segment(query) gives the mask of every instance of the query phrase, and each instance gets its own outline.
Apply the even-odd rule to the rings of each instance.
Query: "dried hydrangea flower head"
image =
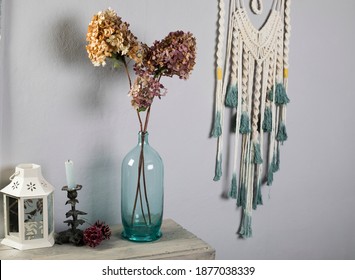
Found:
[[[115,11],[109,8],[106,11],[101,11],[94,15],[89,25],[86,40],[88,42],[86,49],[90,59],[95,66],[106,65],[106,58],[111,57],[127,56],[133,59],[141,59],[141,49],[140,44],[129,29],[129,24],[125,22],[117,15]]]
[[[161,41],[155,41],[149,52],[144,63],[146,69],[156,76],[160,74],[163,76],[173,77],[171,76],[175,75],[182,79],[188,79],[189,76],[195,64],[196,54],[196,40],[190,32],[177,31],[171,32]]]
[[[128,95],[132,97],[131,103],[134,108],[139,112],[144,111],[149,107],[150,107],[153,101],[154,97],[160,97],[166,94],[166,90],[162,84],[156,79],[147,72],[142,70],[138,71],[137,76]]]

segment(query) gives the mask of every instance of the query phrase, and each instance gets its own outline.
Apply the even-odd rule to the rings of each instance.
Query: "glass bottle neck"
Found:
[[[146,145],[148,144],[149,145],[148,139],[149,133],[147,132],[144,133],[140,131],[138,134],[138,145],[141,145],[143,142],[145,146]]]

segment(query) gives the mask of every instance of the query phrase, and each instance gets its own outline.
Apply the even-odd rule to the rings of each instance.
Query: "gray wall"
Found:
[[[110,6],[131,24],[131,29],[141,40],[151,44],[154,40],[163,38],[168,32],[180,29],[194,33],[198,43],[198,57],[195,69],[189,81],[165,78],[163,82],[169,91],[166,97],[154,103],[149,130],[151,144],[160,152],[165,164],[165,218],[172,218],[216,248],[218,259],[355,259],[355,189],[353,170],[355,154],[354,141],[354,52],[355,2],[351,0],[333,1],[328,0],[292,1],[292,28],[291,41],[288,120],[289,139],[282,148],[281,167],[271,188],[263,187],[264,203],[253,215],[253,239],[240,240],[236,234],[240,220],[240,210],[236,209],[234,201],[220,198],[228,181],[213,182],[216,140],[209,138],[212,118],[214,93],[214,60],[217,13],[217,1],[189,0],[143,0],[123,1],[66,0],[56,1],[34,0],[4,0],[3,37],[1,44],[1,117],[0,183],[2,187],[9,183],[8,179],[17,164],[27,162],[40,163],[45,178],[55,186],[55,218],[58,231],[67,228],[62,222],[67,209],[65,194],[59,189],[66,184],[64,161],[70,158],[74,161],[77,181],[85,187],[80,193],[78,208],[89,213],[87,218],[90,223],[100,218],[111,224],[120,223],[120,166],[122,158],[135,143],[139,126],[127,95],[128,85],[123,72],[113,71],[110,67],[94,68],[85,52],[85,37],[88,24],[93,14]],[[270,1],[265,1],[265,7],[270,6]],[[0,235],[4,235],[1,222]]]

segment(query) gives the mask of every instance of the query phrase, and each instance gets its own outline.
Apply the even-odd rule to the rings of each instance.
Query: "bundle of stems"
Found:
[[[135,213],[137,209],[138,199],[139,201],[143,219],[146,225],[150,225],[152,221],[151,220],[151,215],[148,197],[145,171],[144,156],[144,148],[145,138],[147,131],[151,109],[149,105],[145,111],[146,113],[144,123],[141,116],[142,111],[138,109],[136,111],[140,127],[141,146],[139,158],[138,169],[138,175],[136,191],[133,209],[132,208],[131,224],[134,225],[134,219]],[[128,79],[130,90],[132,87],[132,83],[127,63],[124,57],[122,55],[121,59],[123,63]],[[148,219],[144,211],[144,201],[147,211]],[[158,75],[155,79],[160,80],[161,76],[162,75]],[[143,188],[141,185],[141,180],[143,184]]]

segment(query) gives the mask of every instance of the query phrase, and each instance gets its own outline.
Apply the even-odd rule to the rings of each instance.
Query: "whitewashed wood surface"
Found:
[[[145,243],[140,243],[130,242],[121,238],[121,225],[112,226],[112,235],[110,239],[104,241],[94,249],[88,246],[77,247],[70,244],[59,245],[55,244],[54,246],[49,248],[35,249],[22,251],[0,244],[0,260],[13,260],[17,259],[24,260],[36,259],[51,260],[104,260],[127,259],[149,259],[153,260],[160,259],[202,259],[215,259],[215,251],[211,246],[188,231],[171,219],[168,219],[163,221],[162,230],[163,236],[157,241]]]

